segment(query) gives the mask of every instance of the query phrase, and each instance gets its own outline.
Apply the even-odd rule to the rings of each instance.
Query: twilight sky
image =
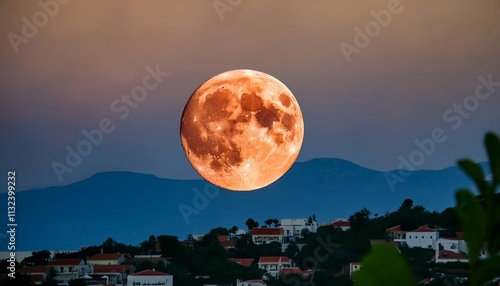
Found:
[[[496,0],[454,1],[367,0],[363,1],[260,1],[216,0],[167,1],[95,0],[78,1],[58,0],[25,1],[5,0],[0,2],[0,83],[2,96],[0,130],[1,171],[4,177],[9,169],[17,170],[18,189],[68,184],[85,178],[97,172],[125,170],[172,178],[200,178],[191,167],[183,152],[179,137],[180,118],[185,104],[194,90],[208,78],[227,70],[249,68],[269,73],[283,82],[294,94],[302,109],[305,125],[305,136],[298,162],[320,157],[339,157],[373,169],[385,171],[399,168],[399,155],[408,159],[417,146],[414,141],[429,138],[436,127],[441,129],[441,142],[414,167],[418,169],[439,169],[453,165],[458,158],[469,157],[480,161],[486,158],[481,140],[487,130],[500,131],[500,2]],[[66,165],[67,146],[74,149],[86,138],[82,132],[98,128],[101,121],[109,124],[101,142],[67,173],[57,176],[52,167],[54,161]],[[143,78],[152,72],[147,70],[160,69],[158,85],[152,76],[147,83],[151,90],[138,101],[125,101],[121,94],[129,94],[143,84]],[[384,21],[383,25],[371,21],[378,17]],[[49,17],[43,9],[44,3],[48,3]]]

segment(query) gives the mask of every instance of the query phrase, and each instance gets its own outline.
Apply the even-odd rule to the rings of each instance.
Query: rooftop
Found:
[[[254,260],[253,258],[230,258],[229,261],[239,264],[243,266],[250,267]]]
[[[290,258],[289,258],[285,256],[261,256],[258,263],[289,263],[291,262]]]
[[[47,264],[50,266],[73,266],[80,265],[81,262],[82,264],[82,259],[54,259]]]
[[[116,260],[120,259],[120,258],[125,255],[118,253],[98,253],[87,259],[90,260]]]
[[[443,249],[439,251],[439,259],[446,260],[455,260],[464,259],[468,259],[466,255]],[[434,258],[435,260],[435,257]]]
[[[338,221],[336,221],[330,224],[330,226],[335,227],[350,227],[350,221],[340,220]]]
[[[132,274],[128,275],[131,276],[172,276],[172,275],[161,272],[160,272],[153,270],[148,270],[150,269],[142,271]]]

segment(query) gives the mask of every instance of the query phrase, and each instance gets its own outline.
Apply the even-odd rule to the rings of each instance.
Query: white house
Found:
[[[400,225],[399,225],[386,229],[387,238],[392,239],[395,241],[405,240],[407,231],[402,230]]]
[[[293,241],[299,238],[302,238],[302,230],[306,229],[310,232],[314,232],[313,233],[317,232],[317,228],[318,228],[317,222],[313,220],[303,219],[281,219],[281,223],[280,226],[284,231],[284,236],[287,237],[291,237]]]
[[[277,242],[281,244],[283,243],[283,239],[284,237],[283,232],[283,228],[253,228],[252,231],[252,239],[253,243],[258,244],[265,244],[273,242]]]
[[[295,267],[295,263],[289,258],[285,256],[261,256],[258,262],[258,268],[264,270],[273,277],[277,278],[279,274],[281,269]]]
[[[465,241],[463,232],[457,232],[455,237],[444,237],[440,238],[436,241],[435,250],[435,258],[436,262],[460,261],[467,262],[468,260],[468,249],[466,241]],[[487,257],[487,252],[484,246],[480,253],[479,258],[483,259]]]
[[[417,247],[433,249],[436,242],[439,238],[439,234],[438,230],[430,228],[426,226],[422,226],[417,229],[410,231],[406,232],[406,237],[405,241],[409,248]]]
[[[459,237],[442,237],[437,240],[435,249],[437,250],[441,250],[443,249],[448,251],[452,251],[456,253],[463,253],[467,254],[468,252],[467,245],[464,239]]]
[[[77,279],[82,275],[90,273],[91,269],[85,264],[83,259],[54,259],[48,263],[48,266],[54,268],[58,273],[56,280],[60,283],[66,283],[72,279]]]
[[[127,276],[127,286],[153,285],[158,285],[173,286],[173,276],[169,274],[164,273],[153,270],[143,270],[145,271],[138,272]]]
[[[87,263],[91,265],[118,265],[123,263],[126,259],[125,255],[118,253],[100,253],[94,255],[87,259]]]

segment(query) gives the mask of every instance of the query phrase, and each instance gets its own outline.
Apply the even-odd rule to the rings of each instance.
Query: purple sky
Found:
[[[305,124],[305,136],[298,162],[320,157],[339,157],[376,170],[392,170],[399,166],[398,156],[408,157],[417,147],[413,141],[429,138],[434,129],[441,128],[447,139],[416,165],[416,169],[439,169],[453,165],[458,158],[469,157],[480,161],[486,158],[481,140],[488,129],[500,132],[500,86],[478,87],[480,95],[475,95],[479,75],[500,83],[500,2],[495,0],[481,1],[396,1],[392,0],[334,1],[199,1],[102,1],[96,0],[76,1],[58,0],[24,1],[8,0],[0,2],[0,66],[1,106],[1,170],[5,177],[8,169],[16,169],[19,189],[68,184],[85,178],[97,172],[121,170],[147,173],[170,178],[200,178],[190,166],[180,145],[179,124],[184,106],[192,92],[208,78],[227,70],[248,68],[270,73],[289,87],[301,105]],[[60,181],[53,169],[53,161],[66,165],[66,145],[75,148],[85,138],[81,131],[97,128],[103,118],[108,118],[113,128],[71,172],[60,174]],[[122,94],[140,90],[148,67],[170,73],[155,87],[152,78],[148,83],[151,88],[141,102],[130,102],[132,108],[121,102]],[[384,27],[374,22],[374,12],[381,11]],[[341,48],[342,44],[356,51],[346,57]],[[34,32],[22,19],[34,23],[40,25]],[[47,3],[52,16],[47,16],[40,3]],[[470,108],[461,110],[453,104],[465,104]],[[359,36],[357,27],[372,36]]]

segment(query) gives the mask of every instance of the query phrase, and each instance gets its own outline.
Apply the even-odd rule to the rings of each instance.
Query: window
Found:
[[[424,237],[425,236],[422,236],[422,240]]]
[[[411,239],[411,236],[408,237]]]
[[[60,273],[64,273],[64,267],[60,267]]]
[[[430,238],[432,239],[433,238],[431,234]]]

